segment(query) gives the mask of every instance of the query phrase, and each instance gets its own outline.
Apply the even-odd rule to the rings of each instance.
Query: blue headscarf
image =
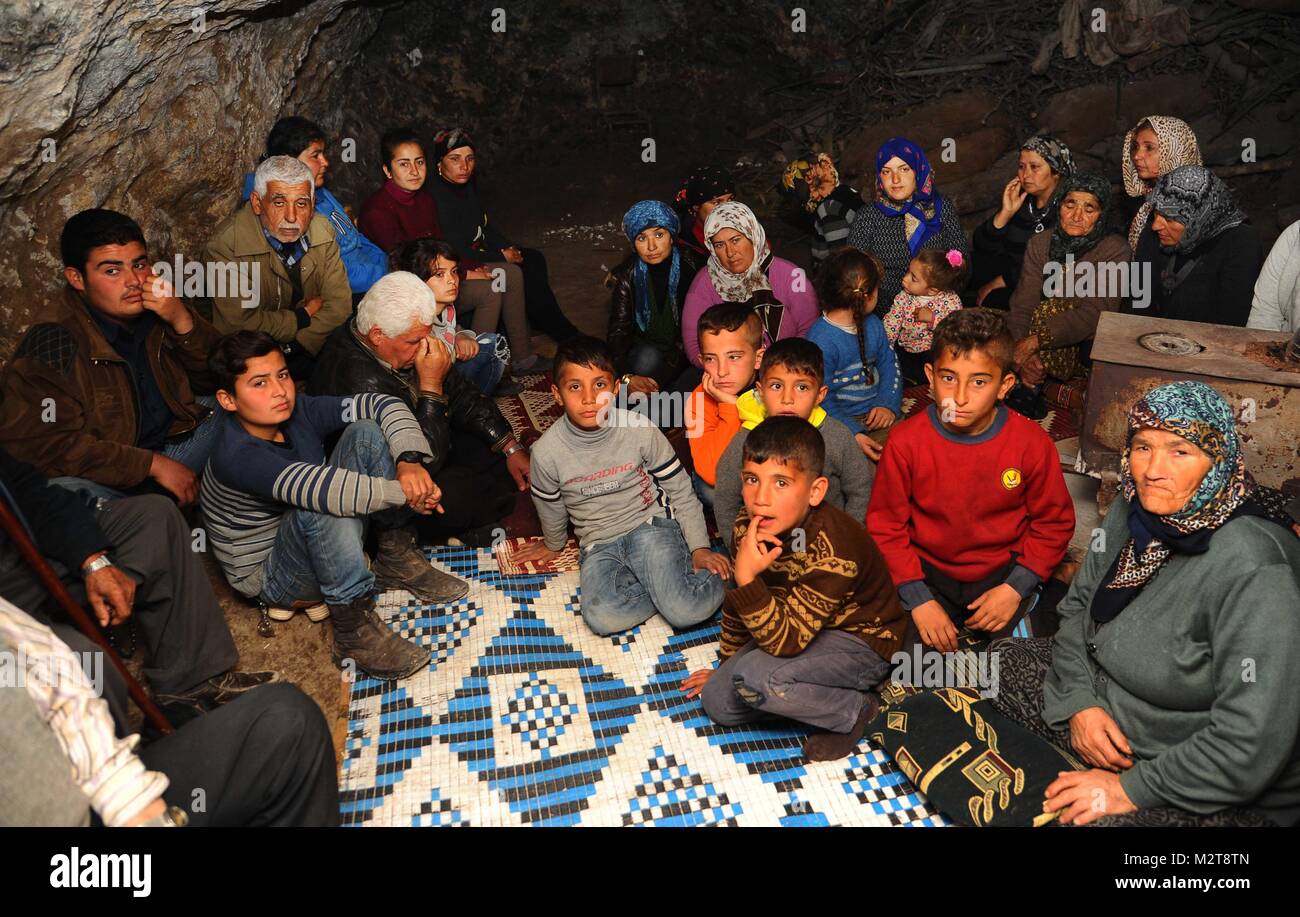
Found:
[[[1093,619],[1104,624],[1119,614],[1154,576],[1173,554],[1194,555],[1208,552],[1213,532],[1240,515],[1257,516],[1289,528],[1294,522],[1285,509],[1286,499],[1280,492],[1258,484],[1247,471],[1231,405],[1213,387],[1197,381],[1182,381],[1154,387],[1135,403],[1129,413],[1127,442],[1121,461],[1121,490],[1129,505],[1128,527],[1131,534],[1093,596],[1090,608]],[[1213,463],[1184,507],[1169,515],[1155,515],[1141,505],[1130,463],[1133,436],[1142,429],[1155,429],[1178,435],[1204,452]]]
[[[633,205],[624,216],[622,223],[623,231],[634,248],[637,235],[649,228],[656,227],[666,229],[674,238],[668,282],[667,303],[675,317],[679,314],[676,300],[680,274],[680,255],[675,240],[680,228],[678,217],[669,205],[656,200],[643,200]],[[635,318],[638,328],[644,332],[648,328],[652,307],[648,264],[638,256],[634,270],[633,283],[636,297]]]
[[[889,217],[911,217],[912,226],[905,231],[910,255],[915,256],[926,240],[940,231],[942,201],[936,195],[932,170],[924,151],[919,145],[903,137],[895,137],[885,141],[876,154],[876,183],[878,195],[875,207]],[[888,161],[895,157],[900,158],[913,170],[916,180],[916,187],[911,197],[905,202],[894,202],[887,194],[880,179],[880,171]]]

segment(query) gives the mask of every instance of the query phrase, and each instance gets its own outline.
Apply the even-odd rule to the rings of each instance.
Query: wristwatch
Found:
[[[422,464],[427,457],[424,453],[413,451],[407,451],[398,455],[396,459],[396,463],[411,463]]]
[[[502,451],[502,456],[506,458],[518,452],[523,451],[524,447],[516,441],[514,445],[509,448]]]
[[[162,813],[147,821],[141,823],[138,827],[185,827],[189,821],[187,813],[179,806],[167,806]]]
[[[97,557],[82,567],[81,571],[84,578],[98,571],[107,567],[113,566],[113,563],[106,553]]]

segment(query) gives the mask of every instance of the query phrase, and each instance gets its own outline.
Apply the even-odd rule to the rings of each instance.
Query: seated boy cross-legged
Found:
[[[906,624],[882,555],[858,521],[825,501],[829,481],[822,473],[826,445],[808,421],[795,417],[772,417],[759,424],[745,441],[741,476],[744,510],[734,525],[736,587],[725,593],[719,668],[695,672],[682,683],[689,698],[700,694],[706,714],[721,725],[737,725],[776,715],[829,731],[808,737],[803,750],[809,760],[834,760],[852,753],[880,704],[872,689],[888,676],[891,658],[900,645]]]
[[[773,343],[763,355],[755,389],[740,396],[736,404],[742,425],[718,460],[713,508],[720,533],[729,531],[741,508],[741,472],[742,456],[748,434],[767,416],[795,416],[809,421],[822,437],[825,449],[823,472],[828,484],[824,500],[855,519],[863,519],[870,498],[875,470],[848,427],[828,415],[820,406],[829,391],[823,383],[824,362],[822,351],[813,342],[800,338],[788,338]]]
[[[432,568],[417,547],[409,522],[413,513],[429,514],[437,509],[441,494],[420,461],[428,455],[429,445],[411,411],[397,397],[366,393],[349,397],[297,396],[279,345],[264,332],[241,331],[221,339],[210,361],[220,406],[226,411],[201,486],[201,502],[214,552],[232,586],[243,595],[277,605],[292,606],[296,601],[324,598],[334,629],[333,660],[340,668],[348,658],[362,671],[380,680],[404,678],[427,664],[431,653],[394,635],[377,616],[373,592],[376,582],[405,589],[421,600],[443,605],[467,594],[467,583]],[[373,571],[362,548],[367,522],[378,529]],[[326,436],[343,431],[327,462],[324,447]]]
[[[675,628],[691,627],[713,616],[722,601],[725,577],[730,575],[730,560],[710,550],[703,512],[685,471],[664,435],[643,416],[614,408],[611,400],[616,389],[614,362],[605,342],[582,335],[561,345],[555,357],[553,395],[566,412],[532,448],[531,490],[543,528],[543,540],[526,546],[516,557],[522,561],[549,561],[565,544],[568,522],[572,519],[580,548],[581,614],[595,633],[605,635],[634,628],[658,612]]]
[[[1063,558],[1075,527],[1075,514],[1054,443],[1040,426],[1000,403],[1017,379],[1011,371],[1013,340],[1001,315],[983,308],[957,311],[936,326],[927,372],[935,404],[895,426],[886,444],[866,520],[867,528],[885,556],[904,608],[910,611],[914,629],[909,648],[919,638],[926,646],[945,652],[957,651],[960,626],[978,633],[981,642],[1008,635],[1031,606],[1033,594]]]

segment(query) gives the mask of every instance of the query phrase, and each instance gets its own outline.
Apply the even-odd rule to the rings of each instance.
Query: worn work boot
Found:
[[[334,664],[343,669],[345,659],[351,659],[358,670],[381,681],[401,679],[413,674],[429,664],[432,653],[394,634],[381,620],[376,611],[373,597],[367,594],[346,605],[329,605],[334,631],[332,657]]]
[[[466,582],[432,567],[416,544],[415,531],[410,526],[396,529],[379,529],[377,551],[372,564],[372,569],[379,589],[405,589],[422,602],[436,604],[448,604],[465,596],[470,589]]]

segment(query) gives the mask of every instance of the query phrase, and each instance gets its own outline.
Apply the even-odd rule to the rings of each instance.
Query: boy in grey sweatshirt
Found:
[[[531,456],[531,491],[543,527],[543,539],[519,552],[519,561],[551,561],[565,544],[569,520],[573,522],[580,548],[580,582],[583,618],[596,633],[605,635],[630,629],[659,612],[678,629],[695,625],[711,617],[721,604],[731,568],[729,559],[709,549],[704,514],[687,474],[664,435],[643,416],[613,408],[616,385],[612,358],[604,342],[582,335],[562,345],[555,356],[552,392],[566,413],[534,445]]]

